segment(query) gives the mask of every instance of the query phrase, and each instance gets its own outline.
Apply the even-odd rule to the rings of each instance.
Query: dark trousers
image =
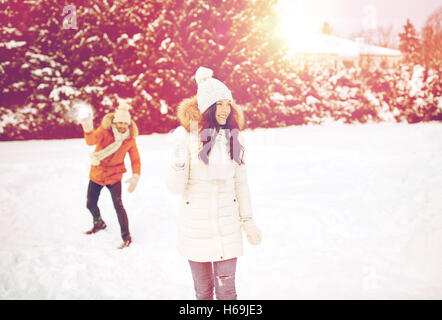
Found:
[[[110,191],[115,209],[117,214],[123,240],[127,240],[130,236],[128,220],[127,214],[123,205],[121,196],[122,194],[122,190],[121,181],[111,185],[106,185],[107,189]],[[94,223],[95,223],[101,220],[101,216],[100,211],[98,207],[98,200],[103,186],[97,184],[90,180],[89,183],[87,197],[87,207],[91,213],[93,217]]]

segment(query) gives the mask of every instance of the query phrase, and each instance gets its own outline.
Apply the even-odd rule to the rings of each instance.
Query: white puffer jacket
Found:
[[[246,220],[252,218],[252,208],[247,176],[247,168],[245,164],[239,165],[228,156],[227,149],[227,140],[222,129],[218,134],[215,143],[209,156],[209,164],[217,156],[217,163],[222,163],[223,169],[223,177],[214,177],[213,172],[209,166],[199,159],[198,153],[202,145],[196,132],[190,132],[190,121],[201,121],[195,98],[185,100],[179,105],[177,115],[182,125],[174,131],[174,139],[187,139],[188,144],[186,165],[181,169],[171,164],[167,179],[167,187],[173,194],[182,194],[179,217],[177,247],[181,255],[190,260],[201,262],[226,260],[243,255],[243,245],[241,229],[241,220]],[[241,129],[243,125],[243,117],[242,112],[238,107],[232,106],[236,109],[237,119]],[[244,141],[240,133],[239,140],[244,147]]]

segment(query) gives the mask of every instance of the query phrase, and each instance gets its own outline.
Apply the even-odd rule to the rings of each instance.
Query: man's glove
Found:
[[[248,242],[252,244],[253,245],[257,245],[261,243],[262,237],[261,231],[258,228],[252,219],[248,219],[250,220],[247,220],[242,223],[242,227],[245,232],[247,236]]]
[[[128,192],[131,193],[134,191],[137,185],[140,176],[137,174],[133,174],[132,177],[125,181],[125,183],[129,183],[130,184],[128,188]]]

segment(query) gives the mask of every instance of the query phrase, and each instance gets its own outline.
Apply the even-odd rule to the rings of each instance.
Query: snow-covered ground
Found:
[[[263,243],[259,246],[251,246],[245,240],[245,255],[239,259],[237,269],[238,299],[442,299],[442,123],[400,124],[383,124],[306,126],[245,131],[249,180],[256,223],[263,231]],[[103,189],[99,205],[109,229],[92,236],[82,234],[91,227],[91,219],[86,207],[90,147],[81,139],[45,141],[0,142],[0,299],[194,299],[193,284],[188,264],[177,252],[175,246],[179,197],[168,193],[165,182],[169,156],[168,135],[139,136],[138,143],[142,159],[142,176],[135,192],[129,195],[124,185],[123,201],[129,216],[130,227],[134,242],[128,249],[116,250],[120,242],[119,227],[108,190]],[[130,165],[127,157],[128,172],[123,179],[130,177]]]

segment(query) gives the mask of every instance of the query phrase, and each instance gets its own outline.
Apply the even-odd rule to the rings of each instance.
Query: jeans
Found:
[[[216,298],[219,300],[236,300],[237,296],[235,286],[235,277],[237,258],[233,258],[225,261],[207,262],[197,262],[189,260],[191,270],[194,283],[194,287],[197,300],[213,300],[213,291],[215,288]]]
[[[117,183],[110,185],[106,185],[111,194],[115,210],[117,214],[123,240],[127,240],[130,236],[128,220],[127,214],[123,205],[121,196],[122,192],[121,180]],[[98,200],[103,186],[97,184],[90,180],[89,183],[87,195],[87,207],[91,213],[93,217],[94,223],[95,223],[101,220],[101,216],[100,211],[98,207]]]

